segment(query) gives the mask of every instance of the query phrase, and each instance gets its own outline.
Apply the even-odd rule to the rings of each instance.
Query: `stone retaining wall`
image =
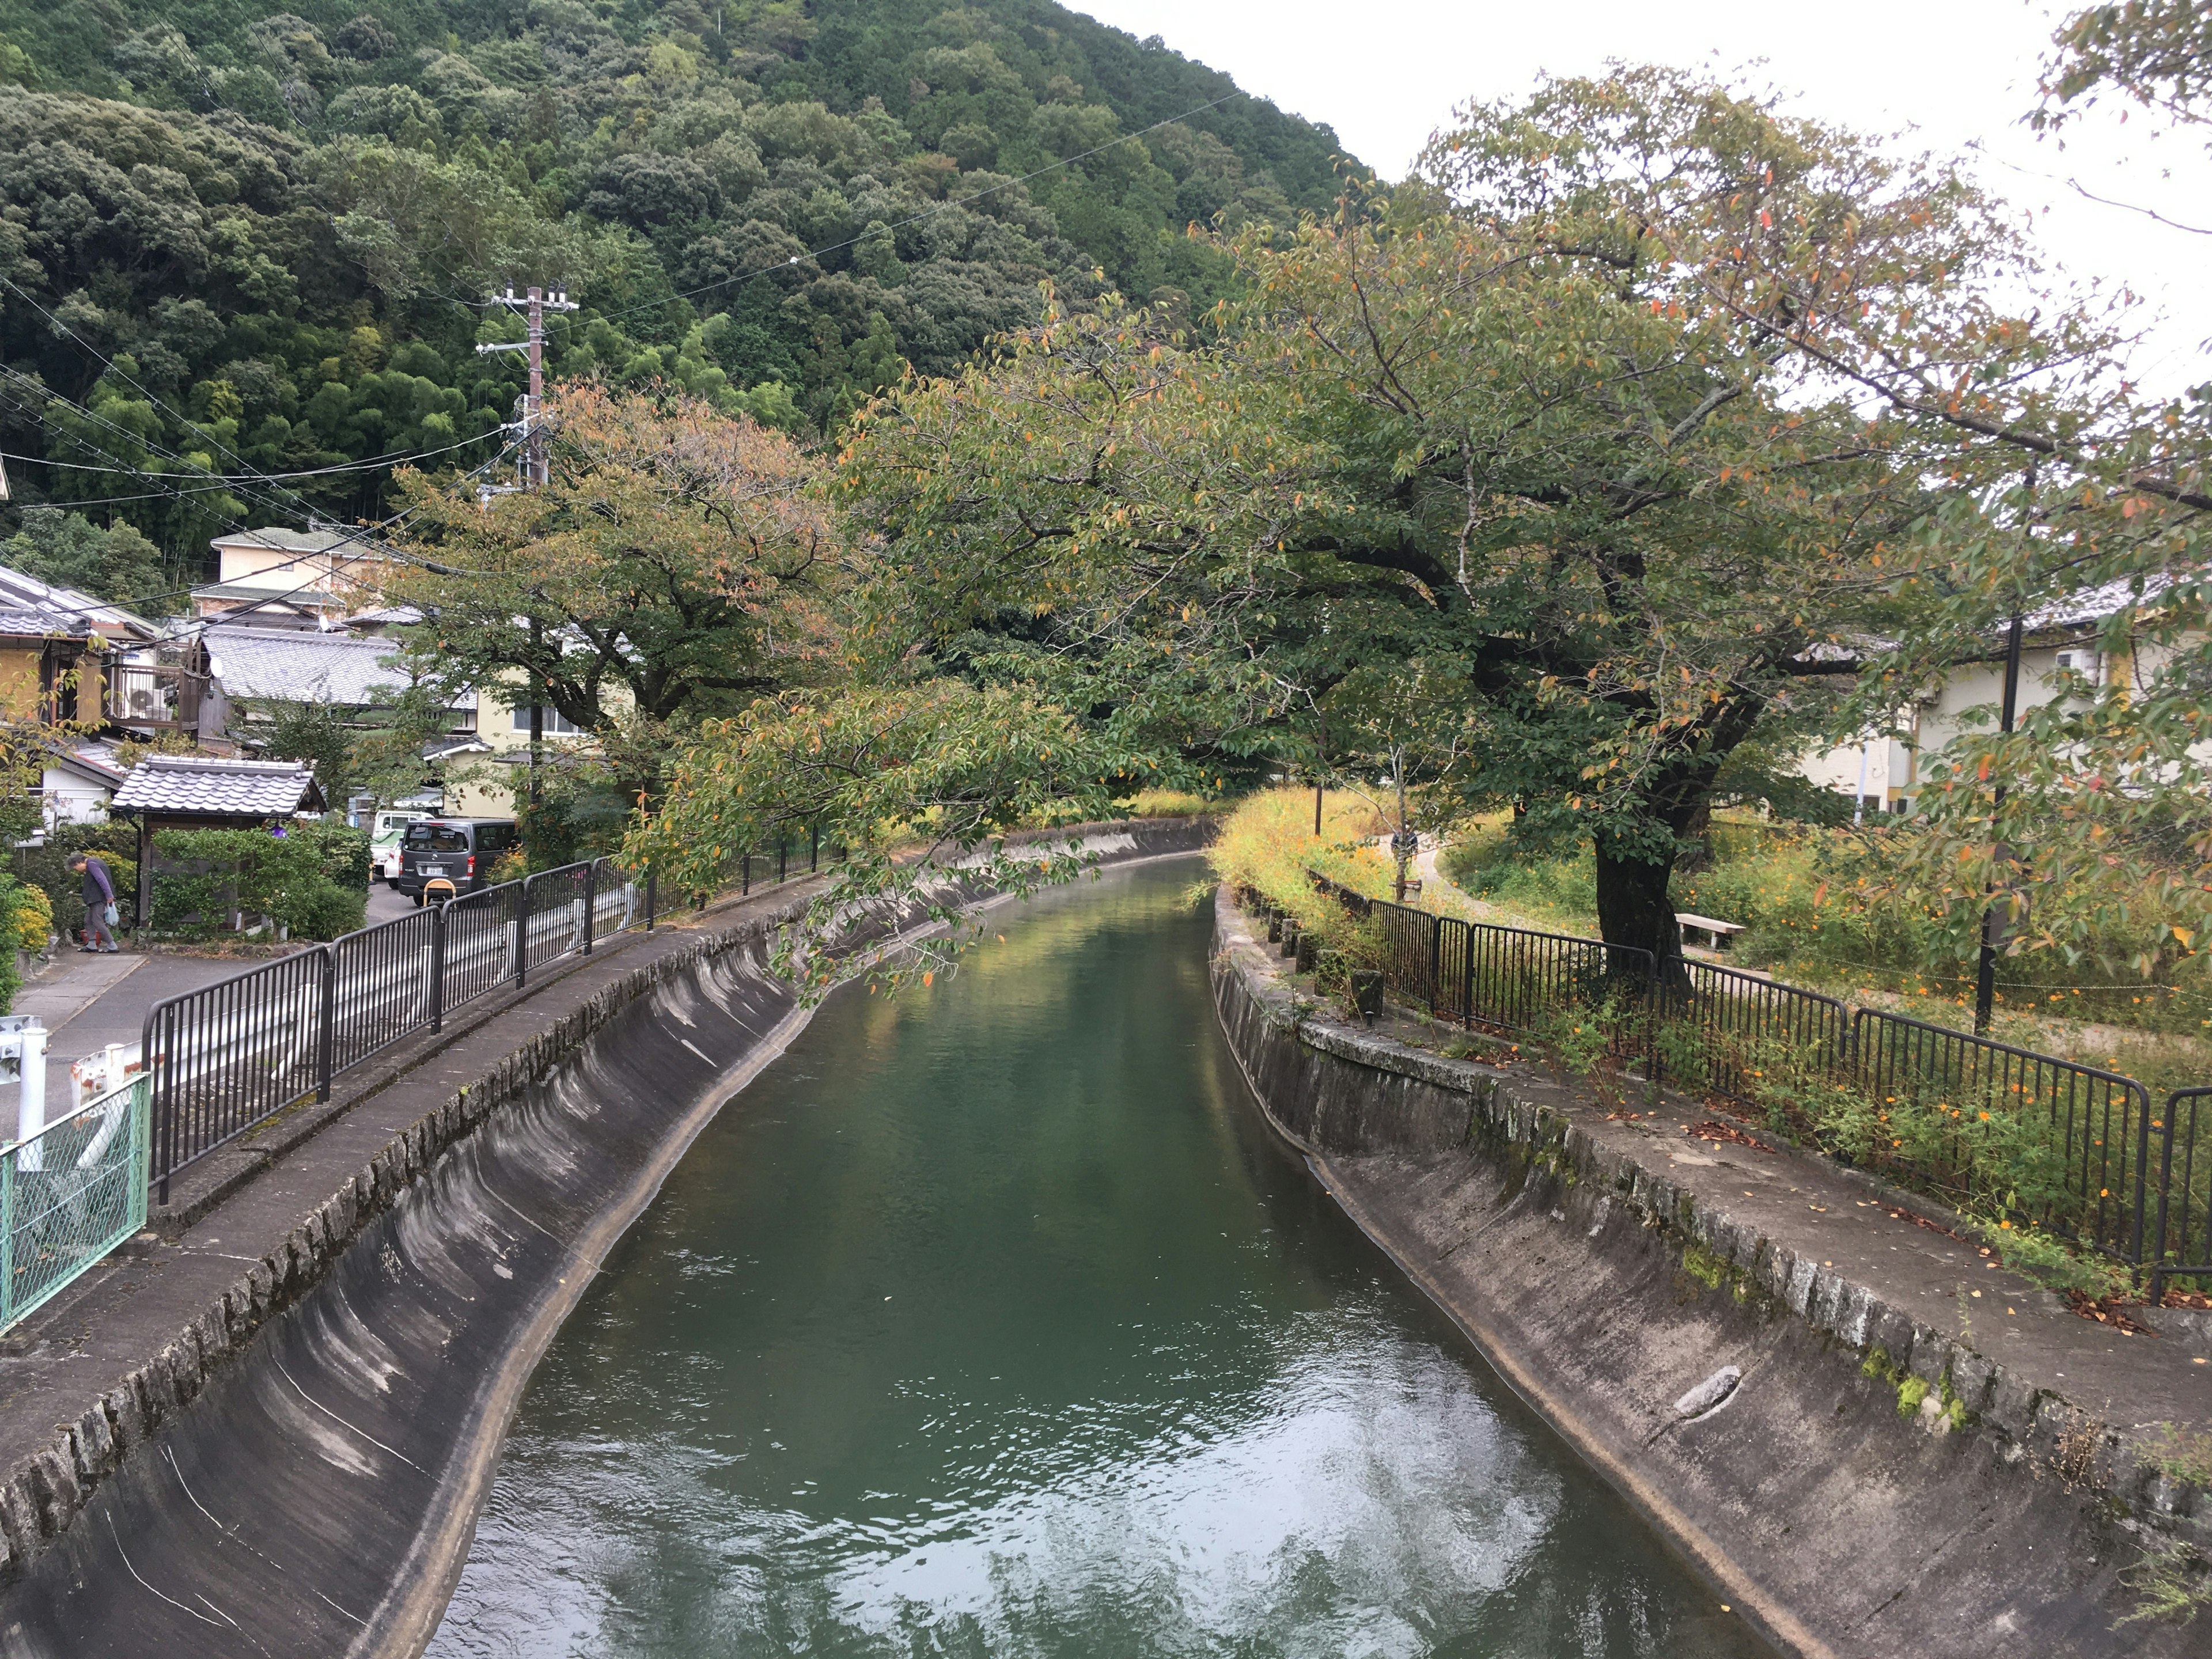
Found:
[[[1263,1111],[1374,1239],[1462,1327],[1505,1379],[1702,1569],[1724,1600],[1786,1651],[1810,1655],[2177,1655],[2212,1651],[2212,1637],[2166,1622],[2117,1624],[2141,1601],[2120,1577],[2149,1554],[2212,1544],[2212,1498],[2164,1473],[2125,1401],[2069,1398],[1905,1308],[1879,1281],[1840,1272],[1716,1202],[1698,1203],[1657,1152],[1643,1153],[1576,1091],[1534,1073],[1428,1053],[1336,1021],[1285,983],[1223,891],[1218,902],[1213,984],[1222,1024]],[[1808,1200],[1867,1188],[1803,1160]]]
[[[702,934],[619,977],[414,1122],[147,1360],[102,1392],[0,1482],[0,1531],[9,1585],[0,1610],[0,1653],[416,1652],[428,1638],[459,1570],[505,1423],[532,1365],[604,1255],[714,1111],[803,1026],[806,1014],[764,969],[772,933],[805,902]],[[1107,864],[1194,851],[1211,836],[1203,820],[1080,827]],[[902,918],[878,918],[848,933],[845,949],[876,949]],[[300,1559],[276,1568],[276,1541]]]

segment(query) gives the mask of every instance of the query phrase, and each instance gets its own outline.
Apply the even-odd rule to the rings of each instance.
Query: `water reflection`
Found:
[[[1397,1279],[1243,1105],[1203,992],[1206,918],[1182,900],[1192,866],[1135,871],[1030,908],[951,981],[913,999],[842,997],[696,1146],[554,1346],[520,1414],[434,1655],[1182,1656],[1730,1656],[1755,1650],[1645,1531],[1511,1402],[1431,1308]]]

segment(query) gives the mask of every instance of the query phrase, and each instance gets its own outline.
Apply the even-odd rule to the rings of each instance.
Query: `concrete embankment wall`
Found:
[[[1218,905],[1212,981],[1222,1024],[1263,1111],[1374,1239],[1456,1321],[1501,1376],[1708,1576],[1717,1595],[1786,1652],[1820,1656],[2162,1656],[2212,1653],[2212,1631],[2165,1622],[2118,1623],[2142,1603],[2121,1576],[2176,1544],[2208,1541],[2203,1498],[2130,1451],[2127,1401],[2077,1402],[2025,1383],[1961,1333],[1906,1317],[1878,1279],[1856,1280],[1711,1201],[1693,1204],[1661,1141],[1643,1153],[1603,1114],[1529,1071],[1443,1058],[1336,1023],[1295,994],[1224,895]],[[1678,1402],[1731,1366],[1741,1379],[1702,1415]],[[1800,1209],[1821,1198],[1808,1165]]]
[[[707,1121],[804,1026],[805,1013],[765,968],[773,920],[709,933],[605,986],[582,1009],[447,1098],[347,1182],[276,1253],[250,1264],[214,1307],[180,1310],[178,1338],[112,1389],[88,1377],[85,1412],[0,1491],[11,1579],[0,1604],[0,1654],[46,1656],[415,1655],[433,1632],[465,1554],[505,1428],[538,1359],[606,1254]],[[1195,850],[1211,825],[1164,819],[1098,829],[1090,842],[1107,864]],[[850,949],[880,943],[886,923],[856,927]]]

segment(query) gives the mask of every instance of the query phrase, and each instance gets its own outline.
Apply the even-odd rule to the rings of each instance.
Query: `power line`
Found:
[[[151,444],[63,395],[52,392],[33,379],[0,362],[0,372],[33,387],[48,401],[62,404],[130,441],[161,453],[167,459],[181,459],[158,444]],[[293,559],[283,561],[270,568],[283,569],[306,558],[325,556],[349,539],[360,544],[397,562],[423,564],[392,549],[366,542],[361,531],[337,531],[342,540],[331,547],[295,556]],[[109,456],[116,464],[113,470],[155,481],[164,476],[204,477],[205,474],[150,475],[94,445],[82,434],[63,428],[63,435],[82,447]],[[518,446],[513,441],[503,444],[498,453],[462,477],[474,477],[498,465]],[[217,521],[247,534],[254,533],[240,519],[227,514],[216,514]],[[188,493],[169,485],[158,492],[196,507],[199,505]],[[404,521],[416,509],[410,509],[367,530],[372,532]],[[194,589],[187,587],[147,596],[138,602],[189,594]],[[474,575],[486,573],[455,568],[455,574]]]
[[[232,476],[200,471],[170,473],[140,472],[145,477],[198,480],[214,485],[319,477],[393,466],[430,459],[492,440],[495,433],[487,432],[432,450],[416,452],[392,452],[384,455],[322,467]],[[0,459],[68,470],[100,471],[112,469],[8,452],[0,452]]]

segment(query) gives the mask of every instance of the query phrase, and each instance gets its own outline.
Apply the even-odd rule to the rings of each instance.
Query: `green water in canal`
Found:
[[[1218,1030],[1205,981],[1210,914],[1188,896],[1203,867],[1179,860],[1119,872],[1019,909],[1001,908],[957,974],[896,1000],[840,993],[781,1061],[720,1115],[615,1254],[541,1365],[517,1421],[434,1656],[1733,1656],[1759,1651],[1645,1528],[1510,1397],[1454,1328],[1354,1229],[1260,1121]]]

